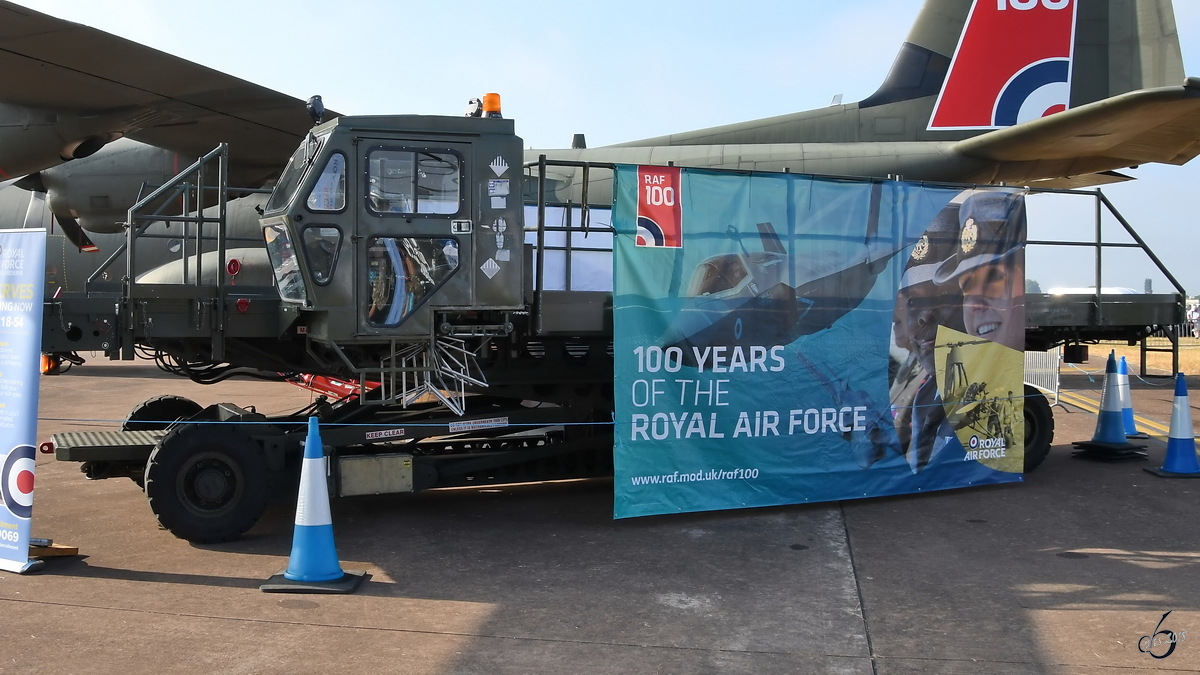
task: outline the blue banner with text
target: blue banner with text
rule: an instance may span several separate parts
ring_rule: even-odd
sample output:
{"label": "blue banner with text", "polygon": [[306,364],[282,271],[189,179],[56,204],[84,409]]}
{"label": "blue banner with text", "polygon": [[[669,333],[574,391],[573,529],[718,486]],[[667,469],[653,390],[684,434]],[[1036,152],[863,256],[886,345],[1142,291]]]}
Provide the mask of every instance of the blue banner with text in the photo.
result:
{"label": "blue banner with text", "polygon": [[1025,198],[1016,190],[967,190],[896,182],[618,165],[614,209],[615,516],[620,517],[861,498],[1022,480]]}
{"label": "blue banner with text", "polygon": [[36,457],[35,453],[40,369],[41,326],[42,322],[46,233],[40,229],[0,230],[0,468],[0,492],[3,498],[0,507],[0,569],[21,572],[29,566],[28,558]]}

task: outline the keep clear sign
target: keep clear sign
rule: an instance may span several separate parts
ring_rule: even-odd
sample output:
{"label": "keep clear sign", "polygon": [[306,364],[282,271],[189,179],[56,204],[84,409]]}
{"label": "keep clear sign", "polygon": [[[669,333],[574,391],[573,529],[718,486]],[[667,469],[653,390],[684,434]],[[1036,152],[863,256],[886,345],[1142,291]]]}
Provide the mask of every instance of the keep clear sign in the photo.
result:
{"label": "keep clear sign", "polygon": [[39,384],[39,365],[45,258],[45,229],[0,230],[0,468],[0,490],[3,498],[0,507],[0,569],[20,573],[33,568],[38,562],[28,558],[35,469],[35,453]]}

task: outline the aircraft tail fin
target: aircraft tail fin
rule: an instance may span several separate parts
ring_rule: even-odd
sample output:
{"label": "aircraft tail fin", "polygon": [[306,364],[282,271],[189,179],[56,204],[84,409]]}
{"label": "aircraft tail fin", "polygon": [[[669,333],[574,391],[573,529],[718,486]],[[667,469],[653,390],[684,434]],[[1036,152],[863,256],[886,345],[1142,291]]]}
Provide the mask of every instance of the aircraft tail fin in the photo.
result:
{"label": "aircraft tail fin", "polygon": [[876,92],[859,102],[859,108],[869,108],[887,104],[935,96],[940,91],[971,8],[969,0],[926,0],[884,81]]}
{"label": "aircraft tail fin", "polygon": [[1132,91],[1183,84],[1185,77],[1172,0],[1110,0],[1106,2],[1080,2],[1078,10],[1071,108]]}
{"label": "aircraft tail fin", "polygon": [[[1183,84],[1185,79],[1171,0],[975,0],[968,8],[948,68],[941,83],[927,124],[928,131],[985,130],[1007,127],[1136,90]],[[905,48],[920,49],[912,40],[931,42],[944,40],[944,30],[930,37],[922,28],[920,20],[956,4],[960,12],[968,3],[964,0],[929,0]],[[869,108],[870,98],[859,105]]]}
{"label": "aircraft tail fin", "polygon": [[1171,0],[926,0],[881,87],[860,102],[619,144],[623,146],[888,141],[959,140],[1134,91],[1183,84],[1185,79]]}
{"label": "aircraft tail fin", "polygon": [[787,251],[771,222],[757,223],[759,234],[765,252],[787,255]]}

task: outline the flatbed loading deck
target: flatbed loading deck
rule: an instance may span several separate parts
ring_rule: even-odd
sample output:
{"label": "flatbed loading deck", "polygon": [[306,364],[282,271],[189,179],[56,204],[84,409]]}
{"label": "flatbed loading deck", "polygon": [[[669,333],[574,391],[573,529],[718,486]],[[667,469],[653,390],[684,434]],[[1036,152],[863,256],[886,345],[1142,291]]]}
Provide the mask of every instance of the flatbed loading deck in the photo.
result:
{"label": "flatbed loading deck", "polygon": [[1055,295],[1026,293],[1026,349],[1041,351],[1066,342],[1086,342],[1106,340],[1125,340],[1136,342],[1165,329],[1181,325],[1185,322],[1184,296],[1180,294],[1104,295]]}

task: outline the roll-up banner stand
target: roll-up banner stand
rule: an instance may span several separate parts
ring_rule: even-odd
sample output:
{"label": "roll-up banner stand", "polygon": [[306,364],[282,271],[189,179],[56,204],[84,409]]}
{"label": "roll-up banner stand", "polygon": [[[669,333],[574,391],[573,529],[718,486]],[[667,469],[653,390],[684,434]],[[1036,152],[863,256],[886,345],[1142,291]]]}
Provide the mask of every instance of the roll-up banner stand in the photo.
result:
{"label": "roll-up banner stand", "polygon": [[0,490],[3,498],[0,507],[0,569],[20,573],[34,568],[42,562],[28,559],[36,457],[35,453],[40,369],[41,328],[43,307],[46,232],[42,229],[17,230],[0,230],[0,454]]}

